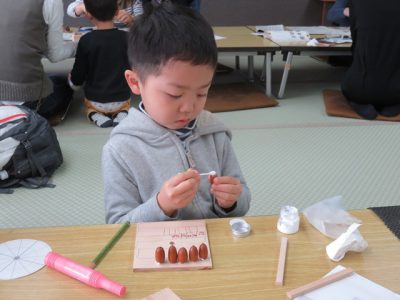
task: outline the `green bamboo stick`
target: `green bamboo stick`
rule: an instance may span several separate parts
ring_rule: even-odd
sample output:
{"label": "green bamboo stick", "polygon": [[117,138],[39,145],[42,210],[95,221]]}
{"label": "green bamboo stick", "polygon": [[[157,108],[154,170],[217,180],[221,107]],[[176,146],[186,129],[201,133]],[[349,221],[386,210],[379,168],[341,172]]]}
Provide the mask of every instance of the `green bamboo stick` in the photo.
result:
{"label": "green bamboo stick", "polygon": [[90,268],[95,269],[100,263],[107,254],[113,247],[127,230],[130,226],[130,222],[125,222],[121,227],[111,239],[104,247],[100,252],[95,258],[90,265]]}

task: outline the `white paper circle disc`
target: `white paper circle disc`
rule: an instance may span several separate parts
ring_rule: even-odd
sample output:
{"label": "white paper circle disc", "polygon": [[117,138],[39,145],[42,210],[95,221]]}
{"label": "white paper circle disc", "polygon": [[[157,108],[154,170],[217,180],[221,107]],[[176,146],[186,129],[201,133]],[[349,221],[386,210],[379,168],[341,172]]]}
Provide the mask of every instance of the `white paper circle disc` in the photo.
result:
{"label": "white paper circle disc", "polygon": [[49,245],[41,241],[29,239],[20,239],[18,240],[13,240],[0,244],[0,280],[9,280],[18,278],[29,275],[41,269],[44,265],[45,256],[52,250]]}

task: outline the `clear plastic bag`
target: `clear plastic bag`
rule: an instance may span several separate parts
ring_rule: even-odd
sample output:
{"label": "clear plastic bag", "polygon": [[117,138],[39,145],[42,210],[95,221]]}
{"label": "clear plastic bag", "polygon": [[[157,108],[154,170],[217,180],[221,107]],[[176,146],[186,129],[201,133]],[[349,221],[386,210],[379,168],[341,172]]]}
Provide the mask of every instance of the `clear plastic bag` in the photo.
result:
{"label": "clear plastic bag", "polygon": [[354,223],[362,224],[361,220],[356,218],[343,209],[342,202],[342,196],[336,196],[331,198],[324,200],[310,206],[303,211],[304,215],[309,222],[317,229],[322,233],[327,236],[331,238],[337,238],[348,229],[349,226]]}

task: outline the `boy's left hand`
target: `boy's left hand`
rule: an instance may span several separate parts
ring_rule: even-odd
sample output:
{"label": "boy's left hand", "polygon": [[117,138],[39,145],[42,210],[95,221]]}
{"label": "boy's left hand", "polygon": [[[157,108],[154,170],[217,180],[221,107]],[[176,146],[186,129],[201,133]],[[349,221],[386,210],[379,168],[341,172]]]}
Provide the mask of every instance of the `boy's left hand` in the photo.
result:
{"label": "boy's left hand", "polygon": [[240,182],[237,178],[226,176],[219,177],[215,177],[212,182],[211,189],[211,193],[214,195],[219,206],[225,209],[231,208],[235,204],[239,197],[242,191],[242,186]]}

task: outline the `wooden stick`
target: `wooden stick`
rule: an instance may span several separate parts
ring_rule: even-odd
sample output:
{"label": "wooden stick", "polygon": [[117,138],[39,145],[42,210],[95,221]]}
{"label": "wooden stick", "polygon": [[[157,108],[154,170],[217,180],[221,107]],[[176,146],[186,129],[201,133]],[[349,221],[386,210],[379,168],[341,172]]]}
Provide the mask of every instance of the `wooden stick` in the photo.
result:
{"label": "wooden stick", "polygon": [[280,251],[278,264],[276,278],[276,285],[280,285],[281,286],[283,285],[284,275],[285,266],[286,258],[287,247],[288,243],[288,239],[287,237],[283,237],[282,236],[281,241]]}
{"label": "wooden stick", "polygon": [[289,299],[293,299],[300,296],[312,291],[320,288],[337,281],[345,278],[353,274],[354,271],[350,268],[348,268],[343,270],[327,276],[300,287],[287,292],[287,295]]}
{"label": "wooden stick", "polygon": [[95,269],[100,263],[107,254],[113,247],[127,230],[130,226],[130,222],[125,222],[119,229],[116,233],[111,239],[104,247],[91,263],[89,267],[93,269]]}

